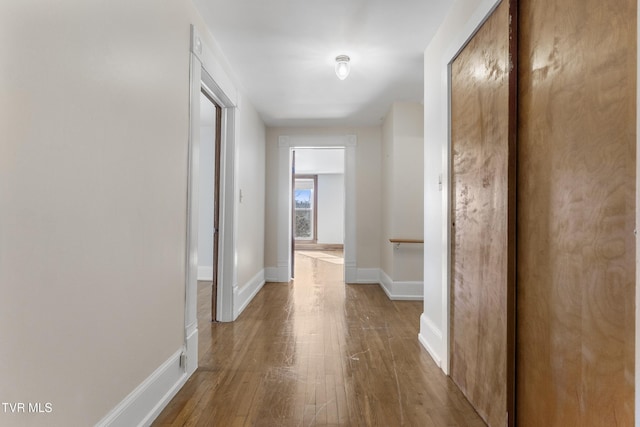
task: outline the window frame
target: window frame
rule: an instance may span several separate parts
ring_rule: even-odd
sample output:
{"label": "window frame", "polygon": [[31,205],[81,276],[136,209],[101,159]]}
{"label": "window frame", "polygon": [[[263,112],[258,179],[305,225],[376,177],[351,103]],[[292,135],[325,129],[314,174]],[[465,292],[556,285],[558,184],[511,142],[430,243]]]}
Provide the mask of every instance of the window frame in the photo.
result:
{"label": "window frame", "polygon": [[295,224],[295,214],[295,212],[299,209],[295,207],[295,183],[298,179],[303,180],[309,180],[313,181],[313,198],[311,212],[312,210],[312,220],[313,222],[311,239],[300,239],[295,236],[295,225],[294,226],[294,239],[296,243],[310,243],[314,244],[317,243],[317,227],[318,205],[318,174],[294,174],[294,192],[292,201],[294,209],[294,216],[293,220]]}

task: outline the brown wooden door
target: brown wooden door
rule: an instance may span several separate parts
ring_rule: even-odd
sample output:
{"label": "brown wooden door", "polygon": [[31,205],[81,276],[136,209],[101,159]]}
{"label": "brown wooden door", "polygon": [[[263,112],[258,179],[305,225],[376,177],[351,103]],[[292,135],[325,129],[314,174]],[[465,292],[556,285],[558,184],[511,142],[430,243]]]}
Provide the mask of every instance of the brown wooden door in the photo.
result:
{"label": "brown wooden door", "polygon": [[518,168],[518,304],[517,417],[519,426],[630,426],[634,425],[635,218],[636,68],[636,0],[565,0],[538,0],[521,2],[520,22]]}
{"label": "brown wooden door", "polygon": [[510,91],[510,1],[505,0],[497,8],[453,62],[451,70],[452,170],[452,265],[451,320],[451,377],[489,426],[505,426],[509,402],[513,397],[512,389],[508,385],[512,378],[513,341],[509,335],[509,323],[514,317],[509,299],[513,291],[513,260],[515,255],[513,215],[512,190],[514,173],[515,113],[514,109],[515,85]]}
{"label": "brown wooden door", "polygon": [[222,109],[204,89],[201,93],[212,103],[215,108],[215,133],[213,167],[214,175],[213,173],[214,181],[213,186],[214,192],[211,196],[213,200],[213,257],[212,264],[213,268],[211,302],[211,320],[216,322],[217,314],[218,274],[219,262],[219,237],[220,215],[220,205],[221,181],[220,176],[222,125]]}
{"label": "brown wooden door", "polygon": [[217,306],[218,284],[219,258],[220,199],[221,189],[221,167],[222,109],[219,105],[214,103],[216,108],[216,129],[214,179],[214,226],[213,251],[212,306],[212,321],[217,321]]}

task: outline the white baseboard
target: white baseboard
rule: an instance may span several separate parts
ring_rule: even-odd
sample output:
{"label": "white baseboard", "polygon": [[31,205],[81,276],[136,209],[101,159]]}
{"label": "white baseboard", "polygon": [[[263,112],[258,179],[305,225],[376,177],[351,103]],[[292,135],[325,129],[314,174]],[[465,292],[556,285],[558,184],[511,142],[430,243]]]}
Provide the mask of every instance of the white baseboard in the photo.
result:
{"label": "white baseboard", "polygon": [[419,281],[394,281],[381,269],[379,273],[380,278],[379,282],[384,291],[391,300],[423,300],[424,286],[423,282]]}
{"label": "white baseboard", "polygon": [[278,267],[265,267],[265,277],[266,281],[270,282],[287,283],[290,281],[290,273],[288,264],[279,263]]}
{"label": "white baseboard", "polygon": [[202,281],[212,281],[213,279],[213,267],[211,266],[198,266],[197,279],[197,280]]}
{"label": "white baseboard", "polygon": [[198,366],[198,334],[197,321],[196,321],[187,328],[186,351],[186,373],[189,378],[196,370]]}
{"label": "white baseboard", "polygon": [[265,270],[260,270],[256,275],[240,288],[234,288],[234,311],[233,315],[234,321],[240,315],[255,296],[262,288],[265,283]]}
{"label": "white baseboard", "polygon": [[446,367],[442,364],[444,354],[437,350],[443,348],[443,344],[442,333],[432,321],[423,313],[420,318],[420,332],[418,336],[420,342],[430,355],[439,368],[448,374]]}
{"label": "white baseboard", "polygon": [[180,365],[180,358],[183,348],[176,352],[114,408],[101,420],[95,425],[99,427],[149,426],[186,382],[189,376]]}
{"label": "white baseboard", "polygon": [[276,267],[266,267],[264,271],[265,271],[265,281],[268,282],[278,282],[279,277],[278,272],[278,268]]}
{"label": "white baseboard", "polygon": [[354,283],[358,283],[358,273],[360,269],[357,269],[355,262],[345,259],[344,269],[344,273],[345,277],[344,278],[345,282],[350,284]]}
{"label": "white baseboard", "polygon": [[380,285],[389,298],[391,299],[393,283],[392,279],[387,275],[385,271],[381,269],[380,272]]}
{"label": "white baseboard", "polygon": [[380,269],[374,268],[359,268],[356,272],[356,279],[354,283],[363,284],[380,284]]}

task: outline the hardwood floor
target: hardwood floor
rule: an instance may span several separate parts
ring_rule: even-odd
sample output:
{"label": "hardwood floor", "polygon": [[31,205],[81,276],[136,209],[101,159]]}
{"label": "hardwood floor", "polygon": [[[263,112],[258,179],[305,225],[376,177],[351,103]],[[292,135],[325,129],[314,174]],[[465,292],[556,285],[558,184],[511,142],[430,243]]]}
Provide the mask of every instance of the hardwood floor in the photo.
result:
{"label": "hardwood floor", "polygon": [[198,307],[199,325],[199,368],[152,425],[158,426],[339,426],[485,426],[483,422],[458,389],[437,367],[417,339],[421,302],[390,301],[378,285],[344,285],[341,253],[317,252],[296,254],[296,279],[289,284],[267,283],[235,323],[209,323],[210,283],[199,283]]}

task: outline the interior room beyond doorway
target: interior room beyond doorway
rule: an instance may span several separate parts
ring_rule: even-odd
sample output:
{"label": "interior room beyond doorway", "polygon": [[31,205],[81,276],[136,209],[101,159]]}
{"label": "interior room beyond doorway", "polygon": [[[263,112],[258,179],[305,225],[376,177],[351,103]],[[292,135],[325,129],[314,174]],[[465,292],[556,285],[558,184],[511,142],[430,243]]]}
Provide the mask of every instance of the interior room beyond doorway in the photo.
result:
{"label": "interior room beyond doorway", "polygon": [[338,251],[341,258],[344,245],[345,223],[345,182],[344,175],[345,167],[344,148],[295,148],[294,184],[293,193],[293,227],[294,247],[295,251]]}

